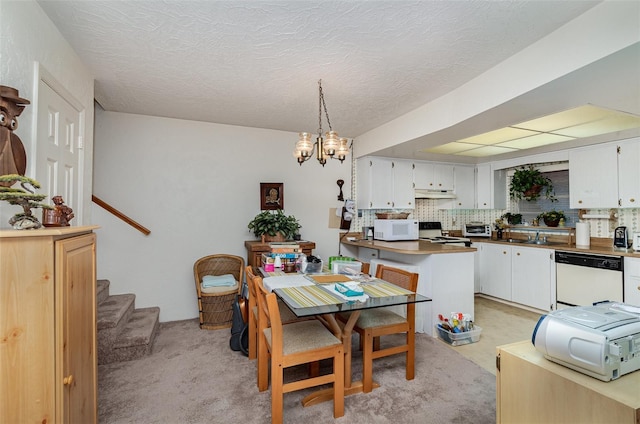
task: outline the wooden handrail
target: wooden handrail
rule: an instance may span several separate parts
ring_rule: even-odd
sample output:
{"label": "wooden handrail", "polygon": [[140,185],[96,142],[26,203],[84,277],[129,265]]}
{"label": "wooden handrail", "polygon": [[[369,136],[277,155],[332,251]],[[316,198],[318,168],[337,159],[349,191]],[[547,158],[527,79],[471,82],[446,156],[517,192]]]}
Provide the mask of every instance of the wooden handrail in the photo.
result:
{"label": "wooden handrail", "polygon": [[94,195],[92,195],[92,201],[114,215],[146,235],[148,235],[152,232],[150,230],[138,223],[104,201],[100,199]]}

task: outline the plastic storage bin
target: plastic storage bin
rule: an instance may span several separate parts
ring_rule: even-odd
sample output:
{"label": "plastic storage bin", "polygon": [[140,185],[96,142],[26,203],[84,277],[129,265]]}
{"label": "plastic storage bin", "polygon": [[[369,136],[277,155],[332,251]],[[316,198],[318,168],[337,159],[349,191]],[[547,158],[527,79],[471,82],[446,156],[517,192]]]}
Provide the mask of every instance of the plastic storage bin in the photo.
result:
{"label": "plastic storage bin", "polygon": [[358,261],[352,261],[334,260],[331,265],[331,271],[335,274],[357,275],[360,274],[362,267],[362,263]]}
{"label": "plastic storage bin", "polygon": [[446,330],[436,325],[435,328],[438,334],[439,338],[453,346],[457,346],[472,343],[479,341],[482,330],[482,328],[476,325],[474,329],[466,332],[454,333]]}

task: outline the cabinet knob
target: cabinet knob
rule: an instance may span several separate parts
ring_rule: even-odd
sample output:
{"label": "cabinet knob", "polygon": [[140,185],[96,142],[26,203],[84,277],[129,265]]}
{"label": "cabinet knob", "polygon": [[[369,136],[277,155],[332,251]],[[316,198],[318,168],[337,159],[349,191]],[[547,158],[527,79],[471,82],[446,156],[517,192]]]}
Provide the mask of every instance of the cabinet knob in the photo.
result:
{"label": "cabinet knob", "polygon": [[502,251],[504,252],[502,253],[506,255],[507,252],[506,251]]}
{"label": "cabinet knob", "polygon": [[632,198],[629,200],[631,203],[635,202],[635,200],[636,199]]}
{"label": "cabinet knob", "polygon": [[640,292],[640,286],[639,286],[637,288]]}
{"label": "cabinet knob", "polygon": [[520,256],[520,252],[519,252],[515,255]]}
{"label": "cabinet knob", "polygon": [[73,379],[73,375],[69,375],[69,376],[63,378],[63,385],[67,385],[69,386],[73,383],[74,377]]}
{"label": "cabinet knob", "polygon": [[578,200],[578,204],[582,204],[583,203],[582,200]]}

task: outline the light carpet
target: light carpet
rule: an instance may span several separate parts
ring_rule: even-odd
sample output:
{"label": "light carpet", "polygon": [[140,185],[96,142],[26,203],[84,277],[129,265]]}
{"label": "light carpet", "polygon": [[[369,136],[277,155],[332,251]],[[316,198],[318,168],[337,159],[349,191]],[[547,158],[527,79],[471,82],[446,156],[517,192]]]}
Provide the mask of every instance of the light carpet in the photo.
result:
{"label": "light carpet", "polygon": [[[104,424],[121,423],[269,423],[271,414],[270,391],[258,392],[256,385],[256,362],[229,348],[230,329],[216,330],[200,330],[196,319],[162,324],[151,355],[142,359],[99,366],[99,422]],[[284,423],[301,423],[312,419],[314,424],[329,423],[476,423],[495,423],[495,376],[435,339],[423,334],[416,334],[416,377],[411,382],[405,379],[404,355],[382,358],[374,361],[374,380],[381,385],[372,392],[352,395],[345,398],[345,415],[337,420],[332,417],[332,401],[304,408],[299,401],[314,388],[284,395]],[[361,353],[357,351],[357,335],[354,335],[354,352],[353,365],[354,379],[361,379]],[[287,374],[288,379],[305,372],[307,368],[296,368]]]}

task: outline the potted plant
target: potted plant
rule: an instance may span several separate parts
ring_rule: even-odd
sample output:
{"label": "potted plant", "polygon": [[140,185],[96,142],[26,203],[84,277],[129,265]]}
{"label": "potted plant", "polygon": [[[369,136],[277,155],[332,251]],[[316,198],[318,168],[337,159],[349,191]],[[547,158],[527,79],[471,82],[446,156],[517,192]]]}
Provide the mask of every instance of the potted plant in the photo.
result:
{"label": "potted plant", "polygon": [[517,225],[522,223],[522,214],[513,214],[509,212],[507,212],[501,216],[502,219],[506,219],[509,225]]}
{"label": "potted plant", "polygon": [[281,209],[276,210],[266,210],[261,212],[248,224],[248,228],[253,232],[255,236],[263,239],[263,241],[282,241],[288,239],[293,239],[298,233],[300,226],[297,219],[292,215],[287,216]]}
{"label": "potted plant", "polygon": [[551,180],[543,175],[539,170],[534,168],[532,164],[527,167],[522,167],[515,171],[510,183],[509,189],[510,197],[516,200],[524,199],[528,201],[536,200],[542,195],[552,201],[556,201],[553,189],[553,185]]}
{"label": "potted plant", "polygon": [[538,220],[542,219],[547,226],[552,227],[557,227],[561,219],[566,219],[563,211],[550,210],[552,211],[544,212],[538,215]]}
{"label": "potted plant", "polygon": [[[35,189],[40,188],[40,183],[33,179],[17,174],[0,175],[0,200],[5,201],[12,205],[21,206],[24,212],[15,214],[9,221],[9,224],[15,229],[19,230],[40,228],[42,225],[32,213],[31,209],[40,208],[44,210],[53,210],[52,206],[40,203],[47,195],[41,194],[36,194]],[[19,181],[21,188],[16,188],[10,187]]]}

